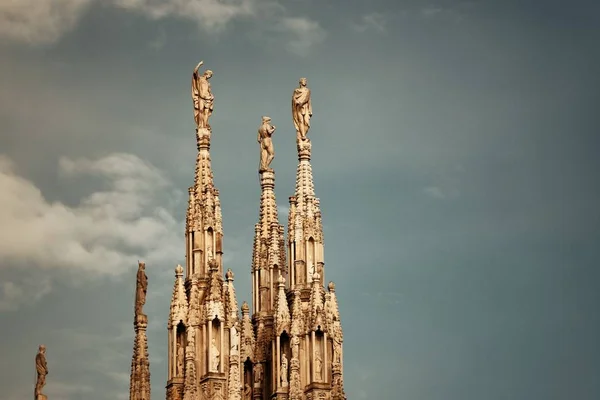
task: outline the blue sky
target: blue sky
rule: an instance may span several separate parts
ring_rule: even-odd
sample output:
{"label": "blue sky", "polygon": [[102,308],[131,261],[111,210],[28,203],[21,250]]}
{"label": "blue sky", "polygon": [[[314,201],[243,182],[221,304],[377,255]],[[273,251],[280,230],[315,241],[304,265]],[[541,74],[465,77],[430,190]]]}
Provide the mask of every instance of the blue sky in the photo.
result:
{"label": "blue sky", "polygon": [[465,400],[600,399],[600,292],[598,119],[600,6],[593,1],[394,1],[318,0],[22,0],[0,2],[0,328],[0,398],[14,400],[30,397],[34,384],[34,359],[39,343],[46,344],[50,372],[46,391],[51,399],[126,399],[133,337],[133,297],[138,258],[147,262],[150,360],[153,398],[163,398],[166,375],[166,324],[175,268],[184,258],[183,234],[187,187],[192,183],[196,153],[190,85],[192,69],[200,59],[214,72],[215,111],[211,118],[213,170],[223,206],[225,267],[234,270],[239,303],[249,299],[251,249],[259,202],[257,129],[262,115],[270,115],[278,128],[274,137],[277,200],[284,225],[287,197],[293,194],[296,156],[289,98],[300,77],[306,76],[313,95],[313,171],[324,218],[326,279],[335,281],[345,335],[344,362],[346,389],[349,399]]}

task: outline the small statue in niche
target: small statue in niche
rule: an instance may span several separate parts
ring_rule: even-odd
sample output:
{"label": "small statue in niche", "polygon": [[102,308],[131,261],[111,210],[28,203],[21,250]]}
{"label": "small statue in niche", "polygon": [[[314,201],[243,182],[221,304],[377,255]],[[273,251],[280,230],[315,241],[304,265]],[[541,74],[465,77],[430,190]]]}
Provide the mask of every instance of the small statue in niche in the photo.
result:
{"label": "small statue in niche", "polygon": [[236,326],[234,324],[230,329],[230,344],[231,342],[230,350],[230,354],[235,355],[237,355],[239,351],[239,337]]}
{"label": "small statue in niche", "polygon": [[244,386],[244,391],[243,396],[244,400],[251,400],[252,396],[252,390],[251,386],[247,383]]}
{"label": "small statue in niche", "polygon": [[260,385],[262,382],[262,364],[258,363],[259,364],[255,364],[254,369],[254,381],[255,387]]}
{"label": "small statue in niche", "polygon": [[315,354],[315,377],[316,381],[321,381],[322,377],[322,359],[320,355],[320,351],[316,349]]}
{"label": "small statue in niche", "polygon": [[298,359],[299,353],[299,344],[300,340],[299,340],[298,336],[293,336],[291,341],[292,355],[292,359]]}
{"label": "small statue in niche", "polygon": [[287,387],[288,385],[288,362],[287,358],[285,354],[282,354],[281,367],[280,375],[281,381],[281,386],[283,387]]}
{"label": "small statue in niche", "polygon": [[178,348],[177,355],[177,367],[176,376],[180,377],[183,376],[184,370],[184,351],[183,346],[180,345]]}
{"label": "small statue in niche", "polygon": [[216,345],[216,342],[214,338],[212,340],[211,347],[212,359],[211,372],[218,372],[219,370],[220,358],[220,353]]}
{"label": "small statue in niche", "polygon": [[341,343],[338,341],[334,339],[333,342],[333,362],[336,364],[340,364],[341,362]]}

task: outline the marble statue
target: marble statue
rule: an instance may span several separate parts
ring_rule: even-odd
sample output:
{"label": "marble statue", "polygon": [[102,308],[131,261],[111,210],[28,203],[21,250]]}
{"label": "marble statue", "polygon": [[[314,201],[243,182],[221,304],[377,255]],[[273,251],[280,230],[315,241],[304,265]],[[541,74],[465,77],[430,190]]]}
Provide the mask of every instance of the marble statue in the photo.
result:
{"label": "marble statue", "polygon": [[254,380],[255,386],[259,386],[262,382],[262,364],[258,363],[254,365]]}
{"label": "marble statue", "polygon": [[244,400],[251,400],[252,396],[252,390],[251,386],[247,383],[244,385],[244,389],[243,396]]}
{"label": "marble statue", "polygon": [[237,355],[239,352],[239,337],[236,326],[234,324],[230,329],[230,341],[231,345],[230,346],[230,354],[233,355]]}
{"label": "marble statue", "polygon": [[307,79],[302,77],[299,81],[299,87],[294,90],[292,98],[292,112],[293,120],[297,135],[297,141],[303,141],[307,139],[306,135],[310,127],[310,119],[312,115],[311,92],[307,87]]}
{"label": "marble statue", "polygon": [[287,387],[288,385],[288,362],[287,358],[285,354],[282,354],[281,367],[280,373],[281,385],[283,387]]}
{"label": "marble statue", "polygon": [[260,145],[260,163],[259,172],[268,171],[273,171],[269,166],[274,158],[274,150],[271,137],[276,129],[276,127],[271,124],[271,118],[267,116],[262,116],[262,123],[258,130],[258,135],[257,140]]}
{"label": "marble statue", "polygon": [[35,389],[35,400],[40,400],[46,398],[41,391],[46,382],[46,375],[48,374],[48,370],[47,363],[45,355],[46,347],[40,344],[38,353],[36,356],[36,363],[37,379]]}
{"label": "marble statue", "polygon": [[315,350],[315,371],[316,379],[317,381],[321,381],[322,377],[322,358],[321,358],[319,350]]}
{"label": "marble statue", "polygon": [[183,346],[179,346],[177,354],[177,367],[176,376],[180,377],[183,376],[184,372],[184,351]]}
{"label": "marble statue", "polygon": [[218,372],[219,370],[220,358],[220,353],[216,345],[216,342],[214,338],[212,339],[211,348],[211,353],[212,359],[211,372]]}
{"label": "marble statue", "polygon": [[203,65],[203,61],[200,61],[193,71],[192,86],[192,96],[194,107],[194,117],[197,129],[197,130],[204,129],[210,130],[211,129],[208,121],[213,111],[214,95],[212,94],[209,79],[213,76],[213,72],[211,70],[207,70],[202,74],[200,76],[198,69]]}
{"label": "marble statue", "polygon": [[145,263],[139,262],[138,270],[137,275],[136,294],[135,299],[135,315],[142,315],[142,308],[145,303],[146,299],[147,289],[148,283],[148,279],[145,273]]}

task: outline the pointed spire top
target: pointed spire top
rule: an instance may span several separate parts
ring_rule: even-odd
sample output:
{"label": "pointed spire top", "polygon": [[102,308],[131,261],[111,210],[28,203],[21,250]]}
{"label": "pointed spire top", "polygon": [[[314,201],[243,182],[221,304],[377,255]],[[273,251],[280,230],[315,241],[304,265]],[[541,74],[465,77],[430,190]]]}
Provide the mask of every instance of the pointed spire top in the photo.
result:
{"label": "pointed spire top", "polygon": [[248,315],[249,313],[249,306],[247,302],[245,301],[244,301],[241,308],[243,316],[244,315]]}
{"label": "pointed spire top", "polygon": [[175,274],[177,278],[182,277],[183,275],[183,268],[182,266],[178,264],[175,269]]}

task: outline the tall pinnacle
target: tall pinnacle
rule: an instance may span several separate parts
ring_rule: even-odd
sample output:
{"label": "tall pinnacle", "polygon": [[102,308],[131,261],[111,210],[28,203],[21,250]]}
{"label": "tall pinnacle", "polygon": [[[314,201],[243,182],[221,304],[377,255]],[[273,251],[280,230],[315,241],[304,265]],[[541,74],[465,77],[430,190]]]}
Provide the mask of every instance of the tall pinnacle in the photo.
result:
{"label": "tall pinnacle", "polygon": [[307,135],[312,115],[311,91],[307,86],[307,78],[300,78],[299,87],[294,90],[292,98],[292,118],[296,129],[298,158],[298,163],[294,196],[290,197],[290,207],[288,223],[288,246],[291,270],[289,283],[291,288],[310,289],[308,285],[317,275],[322,285],[324,280],[323,265],[323,233],[319,200],[315,195],[311,161],[311,142]]}
{"label": "tall pinnacle", "polygon": [[204,280],[208,279],[209,271],[208,264],[213,259],[218,268],[219,273],[222,273],[222,218],[218,191],[214,184],[209,150],[212,131],[209,120],[213,110],[214,97],[209,80],[213,77],[213,71],[207,70],[200,75],[199,69],[203,62],[201,61],[194,69],[192,79],[192,97],[194,109],[194,119],[196,124],[197,156],[196,160],[194,185],[189,188],[189,197],[188,210],[186,218],[186,235],[187,239],[186,253],[187,259],[186,278],[190,279],[193,274]]}
{"label": "tall pinnacle", "polygon": [[271,138],[276,128],[271,123],[271,118],[263,116],[261,125],[258,130],[258,141],[260,145],[260,159],[259,174],[261,190],[259,220],[255,227],[255,235],[252,267],[254,288],[254,312],[266,312],[271,313],[274,308],[274,303],[277,290],[276,280],[280,273],[286,269],[283,236],[283,226],[279,224],[277,206],[274,189],[275,185],[275,174],[270,165],[275,155]]}
{"label": "tall pinnacle", "polygon": [[139,261],[137,276],[135,308],[135,317],[134,321],[135,335],[132,359],[130,381],[130,400],[150,400],[150,378],[147,337],[146,332],[148,321],[147,315],[143,314],[142,309],[145,301],[147,290],[147,277],[145,273],[145,263]]}

